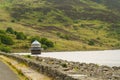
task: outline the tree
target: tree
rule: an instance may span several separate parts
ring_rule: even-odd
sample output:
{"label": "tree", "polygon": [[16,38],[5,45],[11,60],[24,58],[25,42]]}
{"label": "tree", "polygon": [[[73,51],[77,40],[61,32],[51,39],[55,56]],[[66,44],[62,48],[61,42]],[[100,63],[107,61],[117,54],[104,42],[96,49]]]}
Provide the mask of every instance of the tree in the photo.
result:
{"label": "tree", "polygon": [[23,32],[18,32],[16,35],[16,39],[23,40],[25,40],[27,38],[26,35],[25,36]]}
{"label": "tree", "polygon": [[46,45],[48,47],[54,47],[54,43],[46,38],[41,38],[40,42],[44,45]]}
{"label": "tree", "polygon": [[36,36],[35,36],[30,39],[31,43],[36,40],[40,42],[40,37]]}
{"label": "tree", "polygon": [[6,32],[11,33],[9,34],[14,34],[14,30],[10,27],[9,26],[6,30]]}
{"label": "tree", "polygon": [[41,38],[40,42],[43,44],[46,44],[47,40],[47,38]]}
{"label": "tree", "polygon": [[2,35],[1,33],[0,37],[1,43],[8,45],[13,45],[14,43],[14,42],[11,37],[10,37],[6,35]]}
{"label": "tree", "polygon": [[48,47],[46,45],[42,45],[42,47],[45,51]]}
{"label": "tree", "polygon": [[54,43],[51,41],[47,40],[46,43],[47,47],[54,47]]}

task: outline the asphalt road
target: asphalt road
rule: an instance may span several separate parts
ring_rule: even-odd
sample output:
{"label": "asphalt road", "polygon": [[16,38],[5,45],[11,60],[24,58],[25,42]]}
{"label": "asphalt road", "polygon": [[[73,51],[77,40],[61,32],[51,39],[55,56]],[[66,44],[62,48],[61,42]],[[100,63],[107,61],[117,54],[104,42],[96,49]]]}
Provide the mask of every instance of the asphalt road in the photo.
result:
{"label": "asphalt road", "polygon": [[0,80],[18,80],[20,79],[16,76],[18,75],[16,74],[5,64],[0,60]]}

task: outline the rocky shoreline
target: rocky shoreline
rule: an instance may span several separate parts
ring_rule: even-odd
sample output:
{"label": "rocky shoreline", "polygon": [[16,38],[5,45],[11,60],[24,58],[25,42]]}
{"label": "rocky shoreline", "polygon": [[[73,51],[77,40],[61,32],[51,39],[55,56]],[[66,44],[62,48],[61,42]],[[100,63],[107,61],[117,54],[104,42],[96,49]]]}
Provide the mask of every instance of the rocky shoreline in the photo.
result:
{"label": "rocky shoreline", "polygon": [[96,64],[90,63],[89,64],[76,62],[72,62],[64,60],[52,58],[44,57],[45,58],[41,57],[35,57],[34,59],[40,63],[42,64],[46,64],[53,68],[57,69],[61,71],[66,74],[68,74],[68,75],[73,77],[79,80],[86,80],[84,79],[88,80],[86,79],[97,80],[120,80],[120,67],[115,67],[117,66],[112,67],[106,66],[102,65],[104,66],[100,66]]}
{"label": "rocky shoreline", "polygon": [[14,59],[27,65],[33,69],[39,72],[49,76],[53,78],[55,80],[120,80],[120,67],[115,67],[117,66],[112,67],[106,66],[100,66],[96,64],[90,63],[90,64],[75,62],[71,62],[63,60],[53,58],[43,57],[35,57],[35,56],[33,57],[29,55],[25,56],[16,55],[8,54],[1,54],[6,56],[12,58],[14,58]]}

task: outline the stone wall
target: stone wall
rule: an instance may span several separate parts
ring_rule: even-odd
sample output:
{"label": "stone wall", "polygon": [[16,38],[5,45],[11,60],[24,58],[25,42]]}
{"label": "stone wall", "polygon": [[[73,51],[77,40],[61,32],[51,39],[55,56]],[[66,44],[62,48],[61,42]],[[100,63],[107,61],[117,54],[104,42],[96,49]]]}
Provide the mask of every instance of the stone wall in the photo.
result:
{"label": "stone wall", "polygon": [[52,67],[62,71],[67,74],[70,74],[71,76],[75,74],[80,75],[84,75],[85,78],[82,77],[81,79],[81,76],[76,78],[83,80],[87,79],[94,80],[94,79],[99,80],[120,80],[120,67],[115,67],[117,66],[112,67],[104,66],[105,65],[101,66],[100,66],[96,64],[90,63],[89,64],[76,62],[72,62],[58,59],[45,57],[44,58],[42,57],[35,57],[35,60],[41,62],[39,63],[44,63],[45,65],[45,63]]}
{"label": "stone wall", "polygon": [[5,53],[0,53],[0,55],[3,55],[16,60],[19,62],[23,63],[35,70],[48,76],[53,78],[53,80],[79,80],[77,79],[72,78],[74,77],[69,76],[66,74],[60,71],[45,64],[39,64],[39,62],[33,60],[27,59],[23,57],[18,55],[14,55]]}
{"label": "stone wall", "polygon": [[120,67],[115,67],[117,66],[112,67],[104,66],[100,66],[96,64],[90,63],[90,64],[75,62],[71,62],[63,60],[53,58],[43,57],[34,57],[30,58],[17,55],[8,54],[4,53],[1,54],[4,55],[8,57],[10,57],[20,62],[24,63],[33,69],[39,72],[51,77],[55,80],[120,80]]}

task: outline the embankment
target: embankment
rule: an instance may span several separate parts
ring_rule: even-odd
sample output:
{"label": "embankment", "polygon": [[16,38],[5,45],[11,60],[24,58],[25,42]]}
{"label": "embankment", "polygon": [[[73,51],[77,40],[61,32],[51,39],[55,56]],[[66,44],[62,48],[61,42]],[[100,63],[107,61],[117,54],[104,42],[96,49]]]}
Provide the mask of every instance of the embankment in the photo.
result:
{"label": "embankment", "polygon": [[49,76],[53,78],[55,80],[79,80],[77,79],[72,78],[74,77],[69,76],[66,74],[54,68],[53,70],[53,68],[49,66],[44,64],[43,66],[43,64],[39,64],[39,62],[33,60],[27,59],[21,56],[17,55],[15,55],[4,53],[1,52],[0,55],[3,55],[16,60],[19,62],[23,63],[35,70],[39,72]]}
{"label": "embankment", "polygon": [[69,62],[64,60],[60,60],[53,58],[37,57],[31,58],[27,58],[19,55],[15,55],[11,54],[1,53],[1,55],[8,56],[6,57],[12,58],[20,62],[25,64],[35,70],[39,72],[49,76],[53,78],[55,80],[120,80],[120,67],[113,67],[103,66],[99,66],[96,64],[91,63],[89,64],[83,63],[73,62]]}

